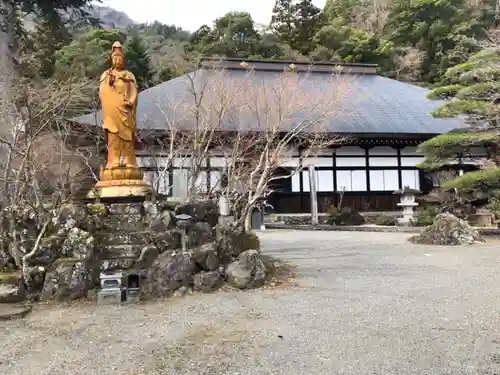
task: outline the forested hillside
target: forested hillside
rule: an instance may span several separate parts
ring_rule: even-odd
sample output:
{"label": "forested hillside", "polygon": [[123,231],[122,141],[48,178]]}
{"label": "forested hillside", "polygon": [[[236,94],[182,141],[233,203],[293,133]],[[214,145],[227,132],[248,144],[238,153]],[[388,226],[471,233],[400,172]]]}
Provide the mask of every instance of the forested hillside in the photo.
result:
{"label": "forested hillside", "polygon": [[298,59],[374,63],[379,65],[381,74],[401,80],[428,85],[439,83],[445,71],[450,67],[463,62],[480,50],[490,28],[495,26],[497,0],[328,0],[323,10],[319,9],[309,0],[276,0],[270,25],[263,29],[256,25],[250,14],[243,12],[230,12],[190,33],[174,25],[166,25],[156,22],[149,24],[136,24],[125,14],[103,7],[89,8],[90,2],[84,0],[62,1],[56,12],[50,6],[50,1],[26,1],[13,5],[23,11],[22,16],[35,15],[35,26],[29,30],[19,28],[22,38],[17,38],[19,52],[30,53],[36,57],[40,75],[47,78],[78,67],[86,77],[93,79],[105,67],[105,57],[113,40],[121,40],[127,48],[129,69],[135,73],[142,89],[157,84],[176,76],[193,67],[200,55],[226,56],[244,58]]}

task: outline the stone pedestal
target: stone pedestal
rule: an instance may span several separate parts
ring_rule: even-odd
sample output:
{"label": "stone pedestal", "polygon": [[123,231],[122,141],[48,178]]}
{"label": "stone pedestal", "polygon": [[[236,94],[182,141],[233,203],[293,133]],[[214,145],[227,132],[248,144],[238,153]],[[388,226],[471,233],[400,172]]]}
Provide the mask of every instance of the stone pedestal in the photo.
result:
{"label": "stone pedestal", "polygon": [[100,174],[100,180],[88,194],[87,197],[97,199],[101,198],[108,199],[130,197],[142,197],[151,196],[154,191],[147,181],[143,180],[143,171],[139,168],[134,168],[119,167],[111,169],[101,169]]}
{"label": "stone pedestal", "polygon": [[219,224],[224,225],[228,225],[234,222],[234,216],[230,215],[231,211],[229,198],[226,197],[221,195],[218,200],[218,204],[220,216],[219,219]]}
{"label": "stone pedestal", "polygon": [[398,190],[392,193],[396,195],[400,195],[400,202],[396,205],[402,208],[403,217],[398,220],[398,225],[405,226],[409,226],[412,218],[413,218],[413,214],[414,208],[418,206],[418,204],[415,200],[415,196],[421,192],[417,190],[406,187],[404,189]]}
{"label": "stone pedestal", "polygon": [[402,209],[403,217],[398,219],[398,224],[404,226],[409,226],[410,222],[413,217],[413,213],[414,207],[418,206],[418,203],[414,202],[401,202],[396,205],[403,208]]}

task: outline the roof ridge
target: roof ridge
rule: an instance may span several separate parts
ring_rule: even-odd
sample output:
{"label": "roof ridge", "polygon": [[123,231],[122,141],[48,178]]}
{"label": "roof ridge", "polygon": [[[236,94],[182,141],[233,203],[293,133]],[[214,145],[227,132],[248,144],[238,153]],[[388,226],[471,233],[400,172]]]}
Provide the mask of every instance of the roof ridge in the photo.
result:
{"label": "roof ridge", "polygon": [[251,59],[224,57],[202,56],[199,61],[199,67],[206,69],[250,70],[261,71],[291,71],[315,73],[325,73],[364,74],[377,75],[377,64],[351,63],[338,63],[327,61],[313,61],[291,60],[263,59]]}

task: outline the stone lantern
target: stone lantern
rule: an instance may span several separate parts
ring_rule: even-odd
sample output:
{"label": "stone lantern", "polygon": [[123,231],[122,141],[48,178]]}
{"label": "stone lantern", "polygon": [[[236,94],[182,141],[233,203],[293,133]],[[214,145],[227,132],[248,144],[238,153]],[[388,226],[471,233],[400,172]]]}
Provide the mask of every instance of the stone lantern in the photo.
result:
{"label": "stone lantern", "polygon": [[185,214],[175,215],[176,223],[177,227],[182,230],[182,249],[185,254],[187,251],[187,230],[192,224],[192,217],[189,215]]}
{"label": "stone lantern", "polygon": [[225,218],[229,216],[230,216],[231,207],[230,206],[230,201],[227,195],[224,194],[227,190],[229,183],[228,174],[226,169],[222,173],[220,183],[220,187],[221,189],[220,194],[218,198],[218,204],[221,218]]}
{"label": "stone lantern", "polygon": [[403,213],[403,217],[398,220],[398,224],[404,226],[410,226],[410,220],[412,219],[414,207],[418,206],[418,204],[415,200],[415,197],[420,194],[422,194],[420,190],[410,188],[409,186],[406,186],[402,189],[400,189],[393,192],[394,195],[400,195],[400,201],[397,205],[402,208]]}

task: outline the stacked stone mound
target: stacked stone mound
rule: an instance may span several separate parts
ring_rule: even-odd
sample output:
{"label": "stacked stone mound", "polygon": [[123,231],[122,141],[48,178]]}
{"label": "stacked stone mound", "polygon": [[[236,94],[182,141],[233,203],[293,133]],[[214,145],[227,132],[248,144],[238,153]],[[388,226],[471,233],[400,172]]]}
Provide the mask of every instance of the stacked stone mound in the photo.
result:
{"label": "stacked stone mound", "polygon": [[[218,288],[226,281],[240,288],[256,287],[264,282],[266,270],[260,259],[258,239],[254,233],[241,232],[229,227],[218,227],[218,206],[210,200],[181,205],[168,202],[146,202],[142,203],[86,204],[68,205],[43,239],[36,255],[30,259],[24,272],[13,270],[11,258],[3,252],[0,261],[0,302],[18,302],[28,298],[32,300],[72,300],[86,297],[89,290],[99,287],[99,276],[101,272],[116,271],[139,273],[144,278],[141,287],[143,292],[156,296],[170,296],[180,288],[190,288],[207,293]],[[182,252],[182,230],[177,227],[175,216],[179,214],[189,214],[193,219],[192,225],[186,230],[188,251]],[[28,253],[36,238],[37,231],[27,219],[20,240]]]}
{"label": "stacked stone mound", "polygon": [[215,234],[211,241],[201,245],[199,244],[187,253],[177,250],[169,250],[160,254],[149,269],[146,282],[146,294],[158,297],[167,297],[172,295],[178,290],[183,290],[191,288],[196,291],[205,292],[211,292],[222,286],[226,280],[235,287],[242,289],[259,287],[263,285],[266,279],[266,267],[260,258],[260,246],[258,238],[255,234],[248,232],[241,232],[228,227],[216,226]]}
{"label": "stacked stone mound", "polygon": [[478,232],[465,221],[449,213],[441,213],[434,219],[433,224],[424,228],[420,234],[412,237],[408,241],[419,244],[440,245],[468,245],[476,243],[482,243],[485,241],[480,236]]}

